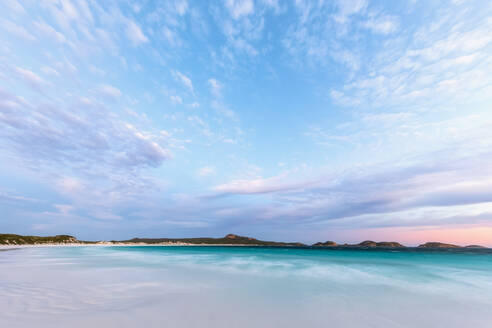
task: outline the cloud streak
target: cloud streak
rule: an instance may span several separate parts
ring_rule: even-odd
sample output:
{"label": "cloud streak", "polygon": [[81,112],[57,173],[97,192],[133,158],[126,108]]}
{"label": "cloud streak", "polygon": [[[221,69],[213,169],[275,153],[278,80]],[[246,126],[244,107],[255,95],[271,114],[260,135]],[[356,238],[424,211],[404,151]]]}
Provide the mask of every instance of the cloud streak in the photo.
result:
{"label": "cloud streak", "polygon": [[[476,205],[492,203],[490,183],[492,179],[492,170],[483,170],[482,163],[492,161],[492,153],[485,153],[474,157],[456,159],[449,161],[442,159],[437,161],[404,166],[398,169],[380,169],[390,164],[383,163],[370,167],[353,169],[307,179],[296,179],[294,174],[270,178],[233,181],[215,188],[220,195],[255,195],[268,194],[277,205],[258,208],[257,216],[278,222],[285,220],[295,219],[297,224],[310,223],[322,223],[334,220],[350,224],[350,218],[367,215],[367,220],[362,224],[366,227],[379,226],[381,218],[390,217],[394,219],[385,222],[385,226],[398,226],[410,224],[404,211],[432,208],[452,209],[464,205]],[[442,221],[442,217],[435,213],[426,219],[429,225],[453,224],[457,221]],[[369,215],[378,215],[373,219]],[[397,213],[402,213],[400,218]]]}

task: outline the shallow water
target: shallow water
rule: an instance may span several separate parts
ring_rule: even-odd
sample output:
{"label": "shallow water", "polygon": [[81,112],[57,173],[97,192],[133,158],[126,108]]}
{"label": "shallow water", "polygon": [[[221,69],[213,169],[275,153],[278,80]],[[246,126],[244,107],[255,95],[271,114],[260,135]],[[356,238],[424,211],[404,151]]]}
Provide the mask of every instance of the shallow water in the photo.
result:
{"label": "shallow water", "polygon": [[58,327],[64,325],[73,327],[228,327],[492,327],[492,251],[382,251],[236,247],[52,247],[48,248],[27,248],[0,253],[0,327]]}

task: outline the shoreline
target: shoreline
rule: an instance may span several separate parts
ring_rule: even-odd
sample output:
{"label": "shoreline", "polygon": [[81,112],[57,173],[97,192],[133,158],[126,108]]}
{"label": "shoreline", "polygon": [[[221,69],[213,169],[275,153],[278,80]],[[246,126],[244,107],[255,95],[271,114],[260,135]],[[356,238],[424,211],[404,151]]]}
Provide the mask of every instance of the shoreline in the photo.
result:
{"label": "shoreline", "polygon": [[370,240],[366,240],[357,244],[339,243],[332,241],[318,242],[311,245],[298,242],[285,242],[265,241],[254,238],[232,234],[228,234],[222,238],[204,237],[180,238],[134,238],[126,240],[102,240],[96,241],[80,240],[73,236],[69,235],[41,236],[25,236],[14,234],[0,234],[0,248],[25,247],[59,247],[63,246],[68,247],[115,246],[131,247],[138,246],[199,246],[222,247],[273,247],[296,248],[349,249],[387,249],[396,250],[417,248],[422,249],[470,249],[489,248],[477,244],[462,246],[454,244],[432,241],[413,246],[407,246],[395,241],[382,241],[378,242]]}
{"label": "shoreline", "polygon": [[492,248],[488,247],[474,248],[461,247],[455,248],[435,247],[437,248],[424,248],[416,246],[394,247],[364,247],[344,246],[340,245],[336,246],[303,246],[281,245],[242,244],[209,244],[179,243],[155,243],[151,244],[147,243],[122,243],[98,242],[96,243],[56,243],[34,244],[14,244],[8,245],[4,244],[0,245],[0,251],[6,251],[27,248],[35,248],[72,247],[240,247],[293,248],[320,250],[363,250],[374,251],[378,250],[387,251],[412,251],[416,250],[425,251],[464,251],[491,250]]}
{"label": "shoreline", "polygon": [[[40,244],[34,244],[0,245],[0,250],[5,250],[27,248],[50,247],[110,247],[114,246],[121,247],[127,247],[146,246],[150,247],[155,246],[170,246],[168,247],[177,246],[201,246],[218,247],[222,246],[229,247],[300,247],[298,246],[281,246],[271,245],[249,244],[203,244],[181,243],[156,243],[152,244],[144,243],[120,243],[100,242],[98,243],[90,243],[86,244],[78,243],[62,243],[56,244],[52,243]],[[307,247],[302,248],[309,248],[309,246],[305,246]]]}

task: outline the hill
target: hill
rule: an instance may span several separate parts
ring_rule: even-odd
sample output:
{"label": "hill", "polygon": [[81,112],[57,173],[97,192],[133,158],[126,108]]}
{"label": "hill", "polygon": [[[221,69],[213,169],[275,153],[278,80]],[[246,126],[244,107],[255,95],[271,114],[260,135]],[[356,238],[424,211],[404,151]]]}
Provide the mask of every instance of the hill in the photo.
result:
{"label": "hill", "polygon": [[339,245],[335,242],[331,241],[326,241],[324,242],[318,242],[312,245],[312,246],[317,247],[336,247]]}
{"label": "hill", "polygon": [[307,246],[301,243],[289,243],[269,241],[264,241],[249,237],[241,236],[233,234],[229,234],[224,237],[220,238],[211,238],[207,237],[201,238],[133,238],[133,239],[116,242],[114,243],[130,243],[128,244],[137,243],[151,244],[170,243],[182,244],[205,245],[249,245],[272,246]]}
{"label": "hill", "polygon": [[427,242],[427,243],[419,245],[418,248],[459,248],[462,247],[457,245],[444,243],[436,242]]}
{"label": "hill", "polygon": [[39,236],[25,236],[13,234],[0,234],[0,245],[12,245],[35,244],[58,244],[81,243],[75,237],[68,235],[61,235],[41,237]]}
{"label": "hill", "polygon": [[339,245],[333,241],[319,242],[312,245],[314,247],[321,247],[344,248],[402,248],[406,247],[397,242],[375,242],[370,240],[366,240],[358,244],[345,244]]}

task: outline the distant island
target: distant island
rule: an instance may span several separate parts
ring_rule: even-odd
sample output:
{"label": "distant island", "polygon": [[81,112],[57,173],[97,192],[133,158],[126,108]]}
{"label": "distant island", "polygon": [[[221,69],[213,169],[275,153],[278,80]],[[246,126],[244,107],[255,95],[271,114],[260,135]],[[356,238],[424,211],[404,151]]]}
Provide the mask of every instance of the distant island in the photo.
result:
{"label": "distant island", "polygon": [[[286,242],[264,241],[249,237],[241,236],[233,234],[229,234],[221,238],[212,238],[208,237],[200,238],[135,238],[127,240],[118,241],[114,240],[108,241],[83,241],[69,235],[43,236],[26,236],[14,234],[0,234],[0,245],[7,245],[11,246],[20,245],[124,245],[132,246],[143,245],[184,246],[188,245],[229,246],[261,246],[284,247],[299,247],[341,249],[393,249],[416,248],[405,246],[397,242],[378,242],[367,240],[357,244],[338,244],[333,241],[318,242],[312,245],[308,245],[298,242]],[[468,249],[487,248],[483,246],[477,245],[460,246],[452,244],[436,242],[428,242],[415,247],[421,249],[447,249],[464,248]]]}
{"label": "distant island", "polygon": [[320,242],[316,243],[311,246],[316,247],[335,247],[339,248],[344,247],[369,248],[403,248],[407,247],[397,242],[377,242],[369,240],[367,240],[357,244],[336,244],[338,243],[332,241]]}

